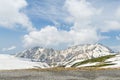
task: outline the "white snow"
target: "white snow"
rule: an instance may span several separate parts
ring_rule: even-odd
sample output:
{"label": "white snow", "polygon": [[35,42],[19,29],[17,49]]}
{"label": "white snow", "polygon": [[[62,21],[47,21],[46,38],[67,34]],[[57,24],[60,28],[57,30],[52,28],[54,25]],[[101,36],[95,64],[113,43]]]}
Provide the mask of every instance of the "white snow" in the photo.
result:
{"label": "white snow", "polygon": [[100,62],[97,62],[93,63],[89,63],[78,66],[76,67],[82,67],[93,66],[99,63]]}
{"label": "white snow", "polygon": [[69,63],[65,63],[67,64],[66,67],[67,68],[71,67],[73,64],[83,61],[84,60],[76,60],[70,63],[68,62]]}
{"label": "white snow", "polygon": [[107,60],[105,61],[108,62],[115,64],[116,65],[111,65],[103,67],[101,68],[120,68],[120,54],[119,54],[114,57]]}
{"label": "white snow", "polygon": [[18,69],[24,69],[35,68],[39,67],[42,68],[49,67],[47,64],[38,62],[33,62],[27,59],[18,58],[13,56],[4,54],[0,54],[0,70],[5,70]]}

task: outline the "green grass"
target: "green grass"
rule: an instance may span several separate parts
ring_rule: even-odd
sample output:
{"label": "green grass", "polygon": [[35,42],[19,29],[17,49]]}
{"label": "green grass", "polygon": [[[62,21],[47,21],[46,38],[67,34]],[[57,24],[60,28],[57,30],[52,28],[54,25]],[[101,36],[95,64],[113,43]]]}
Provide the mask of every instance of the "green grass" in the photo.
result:
{"label": "green grass", "polygon": [[116,65],[113,63],[103,63],[101,64],[90,66],[87,67],[100,67],[112,65]]}
{"label": "green grass", "polygon": [[[90,59],[80,62],[74,64],[70,67],[76,67],[83,64],[96,62],[103,62],[108,59],[114,57],[116,55],[108,55],[104,56],[96,58]],[[104,63],[104,65],[105,65],[105,64]],[[107,64],[106,63],[106,65],[107,65]]]}

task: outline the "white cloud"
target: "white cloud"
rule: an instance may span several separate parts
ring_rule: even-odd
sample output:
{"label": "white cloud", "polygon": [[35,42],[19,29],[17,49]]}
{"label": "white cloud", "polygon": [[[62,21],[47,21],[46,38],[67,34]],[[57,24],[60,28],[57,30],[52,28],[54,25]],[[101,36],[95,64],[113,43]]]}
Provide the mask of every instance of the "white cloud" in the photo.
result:
{"label": "white cloud", "polygon": [[25,15],[22,11],[21,13],[21,9],[25,8],[28,4],[27,4],[26,0],[0,0],[0,26],[8,28],[13,28],[17,26],[15,25],[22,25],[23,27],[24,28],[25,28],[29,31],[34,30],[34,27],[33,29],[32,24],[27,16],[28,15]]}
{"label": "white cloud", "polygon": [[94,15],[98,13],[98,10],[97,12],[96,8],[93,7],[90,3],[85,0],[66,0],[65,6],[70,14],[71,16],[72,17],[78,20],[82,20],[86,19],[84,20],[88,19],[87,20],[93,16]]}
{"label": "white cloud", "polygon": [[111,31],[120,30],[120,22],[117,20],[108,20],[110,21],[105,21],[105,27],[101,27],[101,31],[103,32],[107,32]]}
{"label": "white cloud", "polygon": [[48,26],[44,28],[43,28],[39,31],[35,31],[31,32],[27,35],[24,36],[24,43],[25,45],[23,46],[27,47],[36,46],[51,47],[54,48],[58,48],[63,47],[61,48],[67,47],[71,45],[75,45],[89,43],[93,43],[97,41],[98,41],[99,37],[94,29],[90,30],[91,29],[83,29],[78,32],[73,30],[68,31],[62,30],[58,30],[56,27],[52,26]]}
{"label": "white cloud", "polygon": [[116,17],[120,17],[120,7],[118,7],[115,14]]}
{"label": "white cloud", "polygon": [[8,48],[3,48],[2,51],[8,51],[16,49],[16,46],[12,46]]}
{"label": "white cloud", "polygon": [[102,33],[103,32],[107,32],[111,31],[120,30],[120,7],[118,7],[115,11],[112,16],[113,18],[108,20],[104,20],[104,22],[103,22],[105,27],[100,27]]}
{"label": "white cloud", "polygon": [[70,21],[75,25],[71,28],[76,30],[85,29],[96,28],[94,26],[90,26],[92,23],[92,19],[96,17],[95,16],[100,14],[101,13],[101,9],[97,9],[94,7],[93,7],[91,3],[85,0],[66,0],[65,5],[65,7],[69,14],[68,18],[66,20]]}
{"label": "white cloud", "polygon": [[112,19],[107,20],[103,20],[105,21],[103,22],[105,27],[99,27],[101,30],[101,32],[108,32],[113,31],[120,30],[120,7],[118,7],[115,11],[112,16]]}
{"label": "white cloud", "polygon": [[[94,43],[101,39],[99,38],[104,38],[97,33],[97,29],[95,27],[88,25],[92,23],[91,22],[90,20],[91,20],[93,16],[97,15],[99,13],[99,9],[94,8],[90,3],[85,0],[66,0],[64,7],[65,7],[69,14],[68,14],[69,16],[72,20],[73,26],[71,27],[69,31],[63,30],[59,30],[55,27],[57,26],[47,26],[41,29],[42,30],[32,31],[28,34],[24,36],[24,41],[23,39],[24,45],[25,47],[38,46],[50,47],[54,48],[58,48],[63,47],[61,48],[67,47],[71,45],[77,45],[79,44]],[[60,15],[59,17],[61,17]]]}

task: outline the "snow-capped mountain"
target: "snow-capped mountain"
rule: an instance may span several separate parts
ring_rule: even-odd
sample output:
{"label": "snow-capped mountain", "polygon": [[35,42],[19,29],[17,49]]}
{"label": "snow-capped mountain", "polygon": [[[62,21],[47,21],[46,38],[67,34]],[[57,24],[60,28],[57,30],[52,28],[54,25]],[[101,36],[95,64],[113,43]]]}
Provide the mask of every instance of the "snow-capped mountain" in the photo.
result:
{"label": "snow-capped mountain", "polygon": [[31,59],[31,61],[38,62],[46,63],[47,64],[52,67],[57,66],[61,66],[70,67],[74,64],[78,62],[84,61],[90,59],[96,58],[108,55],[110,55],[114,54],[114,52],[108,48],[100,44],[88,44],[84,45],[79,45],[67,48],[68,49],[62,50],[55,50],[51,48],[51,49],[39,47],[35,47],[27,50],[24,50],[24,51],[17,54],[16,57],[25,58]]}

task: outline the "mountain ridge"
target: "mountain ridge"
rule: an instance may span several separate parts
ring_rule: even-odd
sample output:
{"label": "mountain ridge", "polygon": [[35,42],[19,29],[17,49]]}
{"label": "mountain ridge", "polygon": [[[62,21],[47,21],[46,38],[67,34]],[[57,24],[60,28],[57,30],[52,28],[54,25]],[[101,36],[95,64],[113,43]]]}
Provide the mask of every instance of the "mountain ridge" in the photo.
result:
{"label": "mountain ridge", "polygon": [[51,48],[49,48],[37,47],[39,46],[31,48],[27,50],[25,50],[17,54],[16,57],[25,58],[31,59],[32,61],[37,62],[42,62],[46,63],[51,67],[56,67],[60,66],[71,67],[72,65],[72,63],[78,62],[94,58],[97,58],[103,56],[115,54],[112,50],[101,44],[87,44],[83,45],[78,45],[70,47],[66,48],[68,49],[60,50],[55,50]]}

